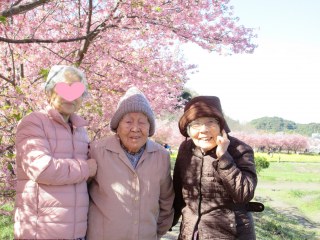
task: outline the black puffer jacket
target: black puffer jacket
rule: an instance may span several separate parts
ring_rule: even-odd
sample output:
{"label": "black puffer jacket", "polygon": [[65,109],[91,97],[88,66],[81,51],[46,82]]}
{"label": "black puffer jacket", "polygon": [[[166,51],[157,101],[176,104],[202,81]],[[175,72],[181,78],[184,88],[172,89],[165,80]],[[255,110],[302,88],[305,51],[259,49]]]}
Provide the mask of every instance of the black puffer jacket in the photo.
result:
{"label": "black puffer jacket", "polygon": [[174,204],[175,214],[174,225],[177,223],[182,213],[179,239],[187,240],[191,240],[196,227],[198,230],[200,240],[207,239],[244,239],[248,240],[255,239],[255,235],[253,221],[251,213],[240,207],[249,202],[254,197],[254,193],[257,183],[257,178],[254,161],[254,156],[252,148],[236,138],[228,136],[230,143],[228,150],[219,160],[216,156],[216,147],[205,155],[201,153],[200,149],[196,147],[191,139],[183,142],[180,147],[175,166],[173,179],[176,196]]}

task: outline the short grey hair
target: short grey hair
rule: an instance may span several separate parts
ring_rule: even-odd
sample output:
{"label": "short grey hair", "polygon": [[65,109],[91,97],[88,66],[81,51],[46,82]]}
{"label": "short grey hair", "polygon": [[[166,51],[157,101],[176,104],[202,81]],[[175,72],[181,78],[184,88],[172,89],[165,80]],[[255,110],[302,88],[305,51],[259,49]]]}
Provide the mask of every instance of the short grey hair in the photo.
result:
{"label": "short grey hair", "polygon": [[85,74],[80,70],[77,68],[72,66],[62,65],[53,65],[50,70],[46,81],[44,87],[46,93],[48,93],[52,91],[56,84],[60,82],[64,82],[65,78],[65,73],[69,72],[70,73],[75,75],[79,77],[81,84],[82,82],[85,86],[85,90],[82,96],[83,97],[89,96],[88,91],[88,86]]}

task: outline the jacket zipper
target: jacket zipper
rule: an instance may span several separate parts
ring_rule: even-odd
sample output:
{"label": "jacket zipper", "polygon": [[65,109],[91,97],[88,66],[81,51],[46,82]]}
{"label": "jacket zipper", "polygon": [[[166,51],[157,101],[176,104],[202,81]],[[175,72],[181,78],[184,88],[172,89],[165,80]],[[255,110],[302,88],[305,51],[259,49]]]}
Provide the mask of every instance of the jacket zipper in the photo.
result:
{"label": "jacket zipper", "polygon": [[[74,214],[73,231],[73,238],[75,238],[76,218],[76,207],[77,199],[76,188],[76,184],[74,184],[74,194],[75,198],[74,203]],[[73,128],[72,124],[69,125],[71,134],[72,142],[73,151],[72,154],[72,159],[75,159],[75,149],[74,142],[75,130]]]}
{"label": "jacket zipper", "polygon": [[[201,211],[202,195],[202,181],[203,169],[203,165],[204,159],[205,158],[201,157],[201,162],[200,173],[199,190],[199,196],[198,213],[198,218],[196,222],[196,224],[194,228],[193,235],[193,237],[196,231],[197,229],[198,231],[198,226],[201,219]],[[199,235],[199,230],[198,233]]]}

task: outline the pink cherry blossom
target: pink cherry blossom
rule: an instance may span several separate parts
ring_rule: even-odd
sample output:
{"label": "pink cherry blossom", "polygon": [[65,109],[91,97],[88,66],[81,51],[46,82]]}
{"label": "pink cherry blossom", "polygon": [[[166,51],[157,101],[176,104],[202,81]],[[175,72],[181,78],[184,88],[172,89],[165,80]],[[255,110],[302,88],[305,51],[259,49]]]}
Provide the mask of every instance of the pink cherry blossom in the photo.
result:
{"label": "pink cherry blossom", "polygon": [[194,64],[187,64],[180,51],[181,43],[192,42],[208,50],[223,54],[242,53],[252,53],[256,46],[253,41],[256,37],[254,30],[240,25],[228,0],[170,1],[155,0],[141,1],[87,0],[41,1],[37,0],[29,1],[25,0],[19,1],[2,0],[0,6],[0,141],[1,145],[0,156],[0,166],[5,166],[10,159],[14,159],[14,135],[17,122],[28,113],[43,108],[47,102],[43,89],[44,78],[52,65],[60,64],[75,65],[85,72],[89,83],[91,97],[86,100],[80,112],[90,123],[89,131],[91,140],[109,133],[109,120],[117,105],[118,100],[129,87],[135,85],[145,93],[157,115],[164,112],[175,111],[185,84],[188,80],[188,71],[196,69]]}

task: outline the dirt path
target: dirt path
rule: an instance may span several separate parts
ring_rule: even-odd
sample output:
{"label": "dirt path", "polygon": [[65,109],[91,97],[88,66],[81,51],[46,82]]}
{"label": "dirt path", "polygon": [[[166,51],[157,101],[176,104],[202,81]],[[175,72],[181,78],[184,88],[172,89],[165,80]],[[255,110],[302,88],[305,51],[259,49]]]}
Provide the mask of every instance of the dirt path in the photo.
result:
{"label": "dirt path", "polygon": [[[291,205],[286,202],[285,199],[281,199],[279,196],[275,197],[276,196],[269,196],[265,194],[267,193],[262,194],[258,189],[256,197],[257,200],[263,202],[270,207],[275,211],[297,222],[302,226],[303,226],[307,229],[314,231],[318,234],[320,240],[320,215],[316,215],[308,217],[303,214],[298,208]],[[302,190],[315,191],[319,191],[320,187],[320,183],[310,182],[312,183],[298,183],[282,182],[272,183],[264,182],[260,182],[258,188],[270,191],[275,192],[283,190]]]}
{"label": "dirt path", "polygon": [[[319,191],[320,187],[320,183],[313,182],[309,183],[303,183],[279,182],[275,183],[265,182],[260,182],[257,189],[256,194],[256,199],[261,199],[259,200],[268,204],[268,205],[276,210],[277,209],[284,213],[286,216],[290,212],[292,212],[292,215],[299,216],[303,217],[303,214],[299,212],[299,209],[292,206],[286,203],[285,199],[281,199],[279,196],[275,197],[269,196],[263,191],[259,190],[266,190],[276,192],[283,190],[306,191],[304,190],[313,191]],[[311,222],[312,220],[316,225],[320,226],[320,215],[318,216],[312,216]],[[309,219],[305,221],[310,221]]]}

